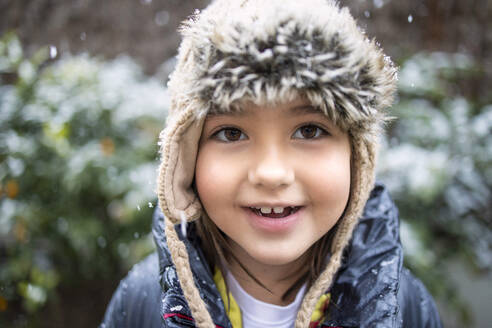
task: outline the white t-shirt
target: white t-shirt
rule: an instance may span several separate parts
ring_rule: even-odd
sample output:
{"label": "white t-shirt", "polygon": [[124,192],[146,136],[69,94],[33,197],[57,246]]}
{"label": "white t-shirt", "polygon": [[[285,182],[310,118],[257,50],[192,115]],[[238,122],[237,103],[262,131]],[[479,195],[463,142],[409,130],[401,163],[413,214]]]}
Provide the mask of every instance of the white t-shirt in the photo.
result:
{"label": "white t-shirt", "polygon": [[226,279],[229,290],[236,301],[241,311],[243,328],[293,328],[298,311],[305,293],[306,285],[305,283],[298,292],[294,301],[290,304],[286,306],[279,306],[263,302],[256,299],[243,290],[243,289],[231,273],[227,271]]}

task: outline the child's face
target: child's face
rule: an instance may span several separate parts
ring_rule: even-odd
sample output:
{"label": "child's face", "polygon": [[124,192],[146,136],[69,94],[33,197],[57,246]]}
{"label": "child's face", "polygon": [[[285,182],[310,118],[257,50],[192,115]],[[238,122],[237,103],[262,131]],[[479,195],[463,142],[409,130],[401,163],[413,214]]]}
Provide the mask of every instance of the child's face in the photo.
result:
{"label": "child's face", "polygon": [[[252,260],[264,265],[285,265],[297,260],[320,238],[333,227],[342,214],[348,201],[350,186],[350,163],[351,149],[348,135],[337,127],[319,111],[313,109],[307,101],[299,99],[292,102],[270,107],[247,104],[241,114],[230,114],[210,115],[206,119],[200,141],[195,174],[197,190],[202,203],[211,220],[233,241],[235,255],[241,260],[241,256],[249,255],[248,264]],[[259,207],[272,214],[260,215]],[[277,215],[272,207],[281,212]]]}

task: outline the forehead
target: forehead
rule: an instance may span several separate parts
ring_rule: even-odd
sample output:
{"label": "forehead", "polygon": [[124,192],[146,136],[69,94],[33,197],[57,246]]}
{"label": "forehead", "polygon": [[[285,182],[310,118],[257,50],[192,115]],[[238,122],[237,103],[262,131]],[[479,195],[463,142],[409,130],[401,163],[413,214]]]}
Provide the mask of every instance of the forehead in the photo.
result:
{"label": "forehead", "polygon": [[307,100],[300,98],[292,101],[281,103],[260,104],[256,104],[250,101],[239,104],[232,105],[228,110],[212,110],[207,114],[207,118],[211,118],[219,116],[224,116],[242,118],[249,116],[253,116],[256,114],[261,114],[266,111],[273,111],[279,114],[291,116],[299,116],[309,114],[314,114],[324,116],[322,110],[315,106],[314,106]]}

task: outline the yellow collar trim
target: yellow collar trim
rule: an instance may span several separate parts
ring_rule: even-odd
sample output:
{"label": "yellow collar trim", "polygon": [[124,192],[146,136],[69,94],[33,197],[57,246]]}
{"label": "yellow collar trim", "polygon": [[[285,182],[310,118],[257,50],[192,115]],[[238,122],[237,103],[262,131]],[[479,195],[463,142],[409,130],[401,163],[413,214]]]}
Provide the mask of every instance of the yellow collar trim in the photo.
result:
{"label": "yellow collar trim", "polygon": [[240,309],[237,303],[230,292],[226,295],[226,288],[225,281],[221,272],[218,268],[216,268],[213,279],[223,301],[225,310],[233,328],[242,328],[242,318]]}

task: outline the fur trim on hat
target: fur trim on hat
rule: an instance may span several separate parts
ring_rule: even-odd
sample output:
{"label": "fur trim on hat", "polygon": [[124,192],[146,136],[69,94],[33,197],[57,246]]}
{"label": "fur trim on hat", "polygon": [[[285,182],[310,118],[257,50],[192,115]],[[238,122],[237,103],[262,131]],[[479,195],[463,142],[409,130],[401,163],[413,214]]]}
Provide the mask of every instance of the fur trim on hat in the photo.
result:
{"label": "fur trim on hat", "polygon": [[[190,40],[188,56],[192,56],[193,67],[187,88],[191,97],[196,96],[206,105],[199,110],[202,116],[212,109],[228,112],[233,104],[247,100],[257,103],[270,103],[294,98],[298,92],[305,94],[313,104],[319,106],[321,110],[345,130],[358,124],[367,125],[368,121],[382,120],[383,110],[391,104],[394,90],[395,69],[388,57],[384,56],[374,41],[370,41],[358,27],[346,8],[338,9],[333,2],[324,0],[296,1],[271,0],[266,1],[249,1],[245,4],[235,1],[228,1],[226,10],[217,8],[224,5],[224,1],[217,1],[201,15],[189,20],[182,28],[183,37]],[[222,12],[224,16],[218,17],[217,11]]]}

